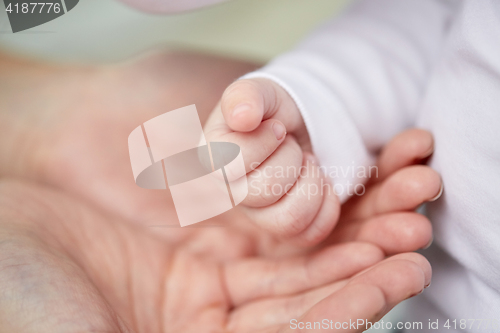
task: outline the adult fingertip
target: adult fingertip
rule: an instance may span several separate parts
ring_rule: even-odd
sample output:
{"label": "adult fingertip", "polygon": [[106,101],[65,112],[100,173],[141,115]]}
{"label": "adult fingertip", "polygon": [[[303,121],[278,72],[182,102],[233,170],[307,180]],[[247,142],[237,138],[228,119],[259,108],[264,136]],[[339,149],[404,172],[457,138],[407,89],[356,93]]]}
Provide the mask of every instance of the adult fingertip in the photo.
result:
{"label": "adult fingertip", "polygon": [[402,149],[403,147],[409,155],[414,155],[416,160],[420,159],[421,160],[428,158],[434,151],[434,139],[431,133],[425,130],[421,129],[415,128],[402,133],[398,139],[400,143],[406,142],[406,144],[402,145]]}
{"label": "adult fingertip", "polygon": [[418,131],[418,135],[420,136],[420,142],[422,154],[421,153],[420,159],[424,160],[430,156],[434,153],[435,147],[434,139],[431,133],[427,131],[419,129],[415,130]]}
{"label": "adult fingertip", "polygon": [[394,211],[413,210],[421,204],[432,199],[436,200],[441,192],[441,187],[442,183],[441,176],[434,170],[427,166],[419,165],[416,165],[407,167],[396,172],[388,178],[381,186],[379,195],[377,199],[377,207],[379,213]]}
{"label": "adult fingertip", "polygon": [[425,159],[431,155],[434,151],[434,139],[431,133],[425,130],[414,128],[406,131],[402,133],[393,140],[393,143],[400,146],[409,156],[413,155],[417,159]]}
{"label": "adult fingertip", "polygon": [[432,277],[432,267],[428,260],[422,255],[418,253],[412,252],[407,253],[403,253],[395,255],[389,258],[392,260],[404,260],[412,262],[418,266],[422,271],[424,275],[424,283],[423,281],[424,290],[430,284]]}
{"label": "adult fingertip", "polygon": [[421,248],[424,250],[428,249],[432,244],[433,242],[433,237],[431,234],[431,237],[427,244],[423,247]]}
{"label": "adult fingertip", "polygon": [[429,157],[433,154],[435,145],[434,143],[434,139],[431,133],[422,129],[409,129],[395,136],[384,148],[380,156],[379,163],[380,170],[379,171],[380,175],[379,180],[382,180],[392,173],[406,166],[426,162]]}
{"label": "adult fingertip", "polygon": [[433,197],[428,200],[428,202],[433,202],[437,200],[442,196],[444,189],[444,185],[441,179],[441,183],[440,188],[437,194]]}

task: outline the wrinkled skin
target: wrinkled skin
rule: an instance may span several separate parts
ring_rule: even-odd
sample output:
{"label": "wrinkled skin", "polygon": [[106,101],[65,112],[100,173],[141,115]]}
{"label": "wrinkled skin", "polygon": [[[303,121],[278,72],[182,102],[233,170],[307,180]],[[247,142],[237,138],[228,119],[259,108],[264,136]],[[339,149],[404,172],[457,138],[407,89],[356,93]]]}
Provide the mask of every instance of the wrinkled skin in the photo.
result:
{"label": "wrinkled skin", "polygon": [[403,134],[387,145],[380,158],[380,177],[373,180],[363,197],[353,199],[343,206],[339,224],[327,241],[314,249],[299,248],[288,240],[274,238],[249,223],[237,209],[190,228],[179,228],[169,192],[140,189],[134,183],[128,160],[127,135],[140,123],[166,111],[195,103],[203,121],[229,83],[254,67],[248,64],[208,56],[173,54],[151,56],[129,64],[105,68],[55,68],[3,59],[0,63],[0,174],[0,275],[2,294],[0,301],[0,332],[209,332],[286,331],[290,318],[345,320],[352,318],[378,319],[400,301],[421,291],[430,281],[431,270],[426,260],[418,254],[406,253],[425,246],[431,240],[431,226],[425,218],[413,212],[417,206],[435,196],[441,186],[439,176],[429,168],[417,164],[432,152],[432,139],[428,133],[415,130]]}

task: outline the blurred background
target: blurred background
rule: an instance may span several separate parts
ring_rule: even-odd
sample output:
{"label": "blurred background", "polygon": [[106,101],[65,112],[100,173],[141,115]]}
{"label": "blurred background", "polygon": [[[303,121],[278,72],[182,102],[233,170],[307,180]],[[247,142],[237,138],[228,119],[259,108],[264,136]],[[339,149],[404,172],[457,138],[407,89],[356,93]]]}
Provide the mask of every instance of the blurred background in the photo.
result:
{"label": "blurred background", "polygon": [[[157,15],[140,12],[115,0],[80,0],[79,4],[69,12],[57,19],[31,29],[13,34],[6,15],[3,1],[0,2],[0,49],[8,52],[55,62],[112,63],[125,60],[145,52],[157,49],[188,49],[263,63],[288,50],[322,22],[336,15],[348,4],[350,0],[235,0],[192,12],[172,15]],[[384,317],[385,321],[397,322],[398,314],[404,311],[404,303]],[[370,330],[370,332],[392,332],[381,330]]]}
{"label": "blurred background", "polygon": [[157,48],[186,48],[261,62],[266,61],[278,54],[289,49],[310,31],[323,21],[337,13],[347,4],[348,0],[234,0],[200,10],[176,15],[157,15],[140,12],[121,3],[117,0],[80,0],[79,4],[69,12],[55,20],[22,32],[12,33],[4,8],[4,2],[0,2],[0,47],[5,50],[41,57],[52,61],[106,63],[129,58],[145,51]]}

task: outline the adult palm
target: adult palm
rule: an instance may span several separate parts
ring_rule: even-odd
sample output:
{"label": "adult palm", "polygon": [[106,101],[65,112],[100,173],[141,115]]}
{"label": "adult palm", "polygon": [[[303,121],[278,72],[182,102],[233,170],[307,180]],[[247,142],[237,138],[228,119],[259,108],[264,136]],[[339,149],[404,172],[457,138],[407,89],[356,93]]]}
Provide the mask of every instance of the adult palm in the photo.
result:
{"label": "adult palm", "polygon": [[[279,332],[294,328],[290,324],[293,319],[303,323],[326,320],[333,325],[359,319],[377,320],[397,303],[422,291],[430,281],[431,270],[427,260],[415,253],[399,254],[384,260],[384,253],[379,247],[364,242],[347,242],[325,247],[307,254],[289,256],[281,259],[270,259],[259,256],[257,243],[252,236],[229,228],[219,229],[211,235],[221,244],[216,248],[208,248],[201,252],[195,251],[187,244],[173,244],[151,233],[149,229],[96,210],[62,193],[36,185],[14,181],[1,181],[0,186],[0,275],[2,297],[0,301],[0,332],[9,332]],[[348,327],[344,331],[361,332],[366,326]]]}

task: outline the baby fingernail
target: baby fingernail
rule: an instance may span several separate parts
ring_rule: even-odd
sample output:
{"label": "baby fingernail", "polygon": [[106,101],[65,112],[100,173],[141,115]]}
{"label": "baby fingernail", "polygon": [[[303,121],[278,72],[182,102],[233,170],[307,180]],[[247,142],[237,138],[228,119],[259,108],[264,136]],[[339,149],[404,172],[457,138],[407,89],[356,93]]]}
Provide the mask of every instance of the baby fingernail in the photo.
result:
{"label": "baby fingernail", "polygon": [[279,122],[275,122],[272,126],[273,131],[277,140],[280,141],[285,136],[286,132],[284,125]]}
{"label": "baby fingernail", "polygon": [[235,106],[231,114],[234,117],[238,116],[250,110],[250,105],[246,103],[242,103]]}

